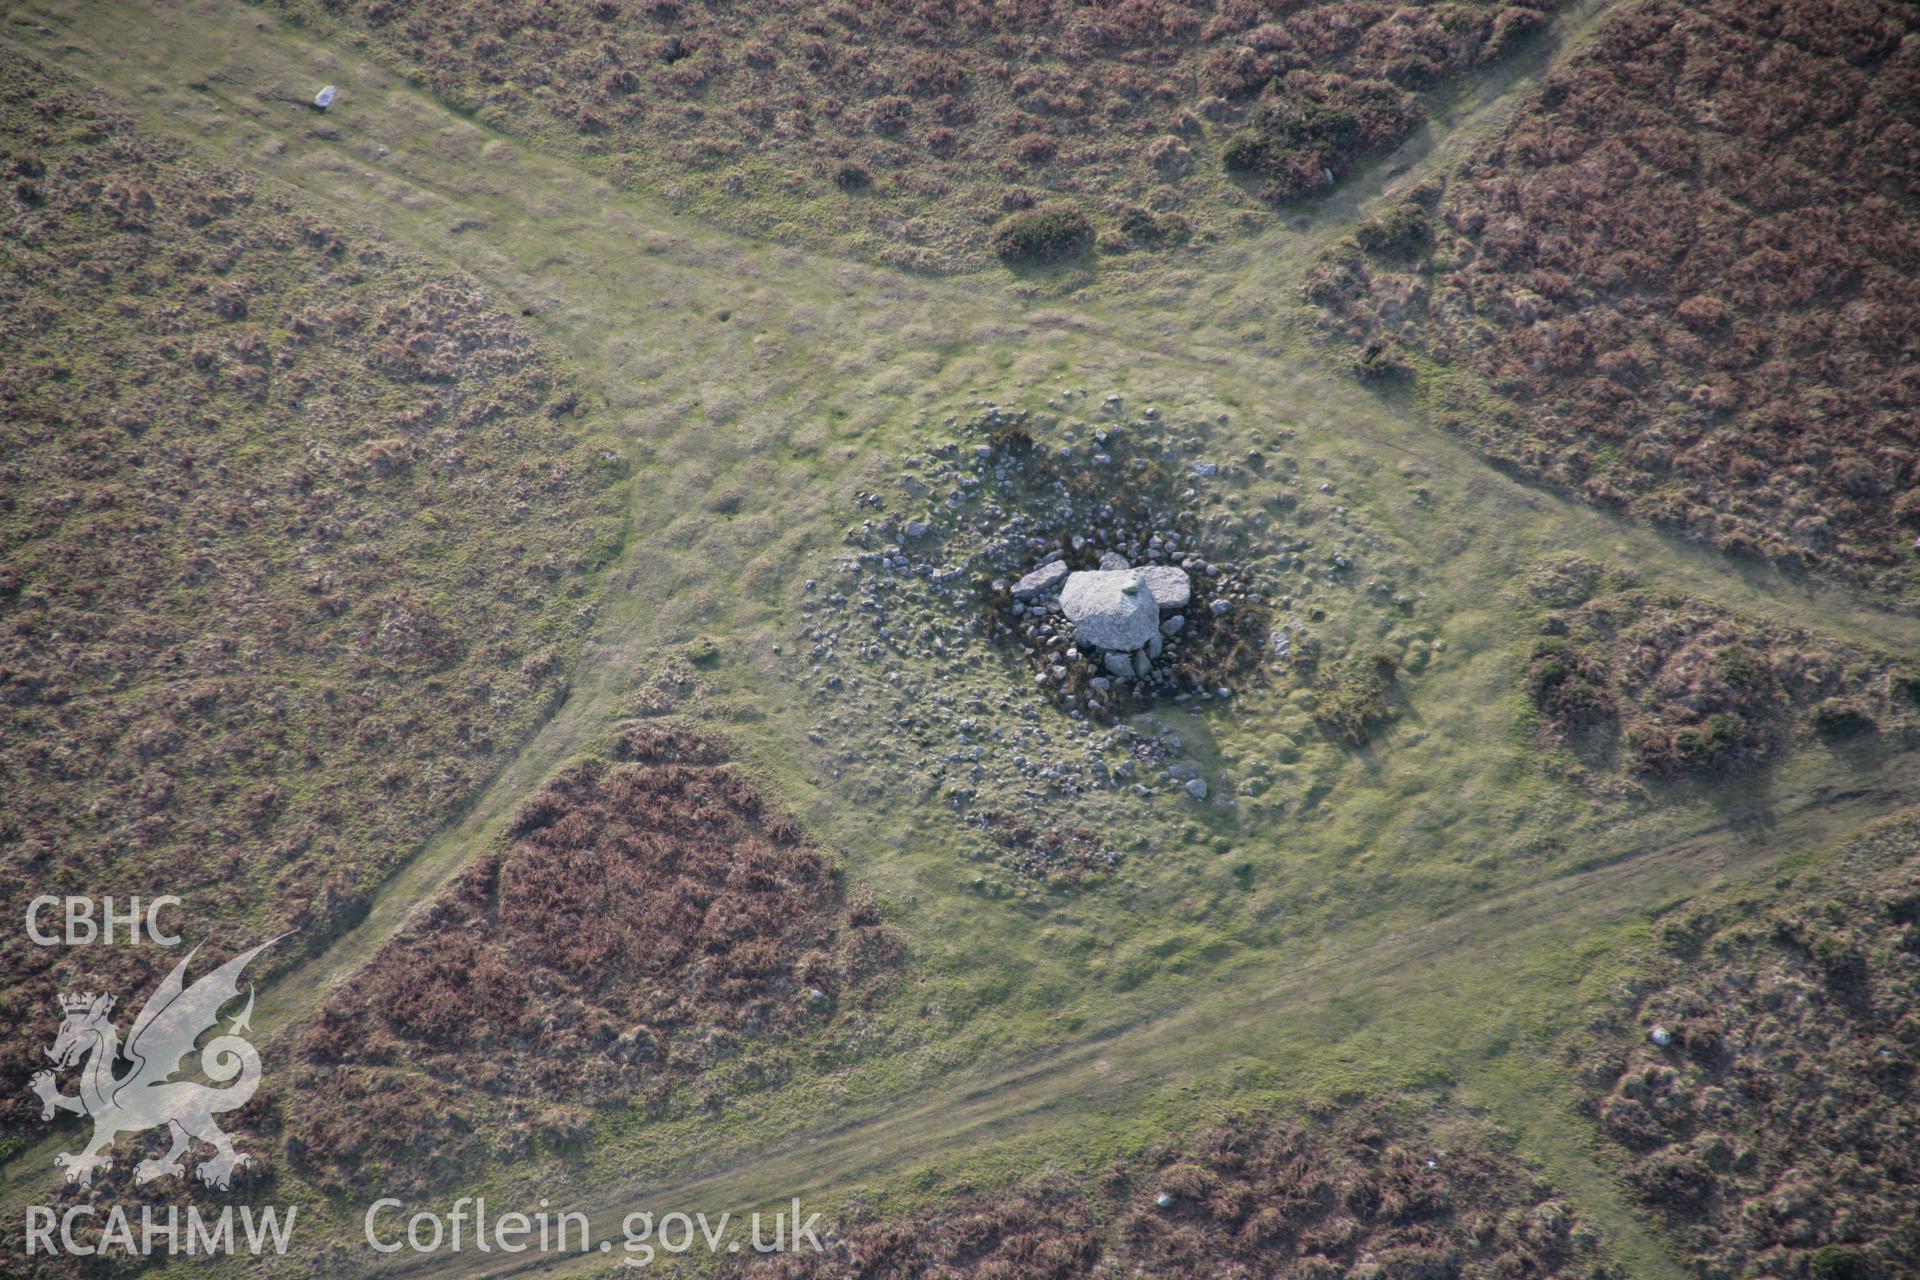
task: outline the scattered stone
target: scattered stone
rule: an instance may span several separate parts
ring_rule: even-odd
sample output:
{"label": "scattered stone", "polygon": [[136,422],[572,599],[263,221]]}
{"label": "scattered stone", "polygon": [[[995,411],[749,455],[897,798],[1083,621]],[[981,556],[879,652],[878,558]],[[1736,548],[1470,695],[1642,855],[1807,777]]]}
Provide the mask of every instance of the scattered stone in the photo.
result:
{"label": "scattered stone", "polygon": [[1025,575],[1014,584],[1011,592],[1015,599],[1022,600],[1054,594],[1068,578],[1070,571],[1064,562],[1056,560]]}
{"label": "scattered stone", "polygon": [[1210,608],[1212,614],[1216,617],[1225,615],[1229,612],[1231,607],[1228,601],[1221,599],[1216,599],[1211,603]]}
{"label": "scattered stone", "polygon": [[1185,783],[1185,789],[1190,796],[1197,800],[1204,800],[1208,797],[1209,791],[1208,785],[1203,778],[1196,777]]}
{"label": "scattered stone", "polygon": [[1135,675],[1132,660],[1129,654],[1117,651],[1107,651],[1103,657],[1103,662],[1107,670],[1115,677],[1123,679],[1130,679]]}
{"label": "scattered stone", "polygon": [[1162,620],[1160,627],[1162,634],[1168,637],[1176,636],[1183,628],[1185,624],[1185,616],[1180,614],[1175,614]]}
{"label": "scattered stone", "polygon": [[917,539],[924,537],[928,530],[928,526],[922,521],[915,519],[906,521],[905,529],[906,537]]}
{"label": "scattered stone", "polygon": [[316,94],[313,100],[314,107],[321,111],[325,111],[331,107],[337,98],[337,91],[334,85],[326,85]]}
{"label": "scattered stone", "polygon": [[1657,1025],[1652,1028],[1649,1038],[1656,1045],[1660,1047],[1668,1047],[1671,1043],[1671,1035],[1664,1026]]}
{"label": "scattered stone", "polygon": [[1128,559],[1118,553],[1107,551],[1100,554],[1099,567],[1101,571],[1124,571],[1132,567]]}

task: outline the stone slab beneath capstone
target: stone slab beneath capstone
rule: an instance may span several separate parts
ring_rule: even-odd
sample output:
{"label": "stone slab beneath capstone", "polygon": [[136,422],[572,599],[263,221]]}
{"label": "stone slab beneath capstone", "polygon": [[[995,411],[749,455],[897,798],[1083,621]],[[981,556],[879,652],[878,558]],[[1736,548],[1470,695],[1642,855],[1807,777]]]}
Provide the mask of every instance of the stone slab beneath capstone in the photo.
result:
{"label": "stone slab beneath capstone", "polygon": [[1141,576],[1160,609],[1170,611],[1186,607],[1191,598],[1191,584],[1189,576],[1185,570],[1171,566],[1145,566],[1136,570]]}

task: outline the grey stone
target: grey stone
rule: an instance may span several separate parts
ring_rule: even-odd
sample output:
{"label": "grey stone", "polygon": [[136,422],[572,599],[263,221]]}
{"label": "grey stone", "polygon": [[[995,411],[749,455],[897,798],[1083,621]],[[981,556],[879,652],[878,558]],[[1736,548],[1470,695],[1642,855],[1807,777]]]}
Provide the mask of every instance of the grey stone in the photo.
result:
{"label": "grey stone", "polygon": [[1196,777],[1186,783],[1186,789],[1189,795],[1198,800],[1205,800],[1209,793],[1208,786],[1204,779]]}
{"label": "grey stone", "polygon": [[1115,552],[1108,551],[1102,553],[1099,560],[1099,568],[1104,571],[1122,571],[1131,568],[1130,562],[1123,556]]}
{"label": "grey stone", "polygon": [[1136,677],[1143,680],[1147,678],[1151,671],[1150,661],[1147,654],[1144,650],[1136,650],[1132,656],[1133,664]]}
{"label": "grey stone", "polygon": [[1162,620],[1160,627],[1162,634],[1168,637],[1176,636],[1183,629],[1185,622],[1184,615],[1175,614]]}
{"label": "grey stone", "polygon": [[1113,676],[1124,679],[1131,679],[1134,673],[1131,657],[1127,653],[1116,651],[1109,651],[1104,654],[1103,661],[1106,668]]}
{"label": "grey stone", "polygon": [[1069,576],[1069,569],[1063,562],[1055,561],[1042,566],[1019,579],[1012,587],[1012,594],[1017,599],[1027,599],[1050,594],[1059,589]]}
{"label": "grey stone", "polygon": [[1162,610],[1172,610],[1184,608],[1191,600],[1191,585],[1189,575],[1182,569],[1170,566],[1147,566],[1135,571],[1140,574],[1158,607]]}
{"label": "grey stone", "polygon": [[928,532],[928,526],[920,520],[908,520],[905,526],[905,532],[908,537],[917,539],[922,537]]}
{"label": "grey stone", "polygon": [[1158,633],[1158,605],[1137,571],[1077,571],[1069,576],[1061,592],[1061,607],[1075,626],[1075,637],[1084,644],[1102,649],[1130,651],[1142,646]]}
{"label": "grey stone", "polygon": [[1158,659],[1163,649],[1163,640],[1158,634],[1149,639],[1146,651],[1149,659]]}
{"label": "grey stone", "polygon": [[1212,613],[1216,616],[1222,616],[1229,612],[1231,607],[1228,601],[1221,599],[1216,599],[1211,604],[1210,608]]}

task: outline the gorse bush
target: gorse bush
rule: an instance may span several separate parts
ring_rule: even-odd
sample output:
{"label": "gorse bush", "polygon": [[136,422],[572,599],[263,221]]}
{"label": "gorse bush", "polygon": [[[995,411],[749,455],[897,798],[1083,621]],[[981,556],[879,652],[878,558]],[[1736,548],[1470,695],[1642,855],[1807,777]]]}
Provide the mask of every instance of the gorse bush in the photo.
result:
{"label": "gorse bush", "polygon": [[1834,697],[1823,700],[1814,710],[1814,724],[1823,735],[1833,738],[1852,737],[1866,732],[1874,728],[1874,721],[1870,713],[1857,702],[1845,697]]}
{"label": "gorse bush", "polygon": [[1356,158],[1387,148],[1407,134],[1420,118],[1412,97],[1388,84],[1357,82],[1299,72],[1286,77],[1287,93],[1263,98],[1248,114],[1242,128],[1223,149],[1222,160],[1229,172],[1261,179],[1261,195],[1274,202],[1289,200],[1326,186],[1349,169]]}
{"label": "gorse bush", "polygon": [[1542,641],[1536,646],[1527,674],[1527,687],[1531,699],[1544,718],[1562,729],[1610,717],[1615,711],[1615,702],[1605,686],[1605,674],[1596,661],[1564,639],[1555,637]]}
{"label": "gorse bush", "polygon": [[1397,684],[1398,662],[1391,654],[1376,653],[1371,655],[1349,657],[1335,672],[1330,686],[1322,692],[1314,713],[1315,718],[1323,727],[1352,745],[1362,745],[1393,717],[1391,699]]}
{"label": "gorse bush", "polygon": [[1761,762],[1797,733],[1840,737],[1874,728],[1880,715],[1893,724],[1912,723],[1912,702],[1898,692],[1898,681],[1885,657],[1833,648],[1809,634],[1764,626],[1690,597],[1658,595],[1623,586],[1604,588],[1602,567],[1576,559],[1542,566],[1528,587],[1535,600],[1559,606],[1544,615],[1523,675],[1523,687],[1543,733],[1599,764],[1614,738],[1587,731],[1612,725],[1623,750],[1618,763],[1642,775],[1677,776],[1718,772]]}
{"label": "gorse bush", "polygon": [[1057,262],[1086,250],[1091,243],[1093,231],[1090,220],[1074,206],[1051,202],[1034,209],[1010,215],[996,227],[993,237],[994,252],[1005,262],[1020,264],[1043,264]]}
{"label": "gorse bush", "polygon": [[1858,1251],[1837,1246],[1827,1246],[1815,1254],[1809,1265],[1809,1276],[1814,1280],[1865,1280],[1870,1274],[1869,1266],[1864,1258]]}
{"label": "gorse bush", "polygon": [[1379,257],[1411,256],[1423,249],[1430,243],[1432,231],[1428,212],[1418,204],[1408,201],[1359,225],[1353,233],[1355,241],[1364,251]]}

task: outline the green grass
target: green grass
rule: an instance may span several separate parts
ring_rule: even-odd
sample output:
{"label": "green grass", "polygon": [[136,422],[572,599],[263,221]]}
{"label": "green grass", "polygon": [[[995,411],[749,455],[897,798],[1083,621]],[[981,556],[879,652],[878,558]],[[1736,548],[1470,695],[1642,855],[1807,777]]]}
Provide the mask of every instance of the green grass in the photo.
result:
{"label": "green grass", "polygon": [[[1573,1120],[1549,1104],[1538,1056],[1611,970],[1652,904],[1763,870],[1807,844],[1914,797],[1913,770],[1887,745],[1857,757],[1809,748],[1745,790],[1665,789],[1633,805],[1584,794],[1526,757],[1515,698],[1530,643],[1511,589],[1542,556],[1574,551],[1631,563],[1647,581],[1879,647],[1914,651],[1920,627],[1831,588],[1809,587],[1513,483],[1430,423],[1437,376],[1421,370],[1412,391],[1379,396],[1327,371],[1293,325],[1291,293],[1313,252],[1386,183],[1385,172],[1304,215],[1308,224],[1133,275],[1126,296],[1098,274],[1057,290],[993,273],[935,282],[715,233],[436,106],[375,65],[220,0],[160,12],[106,3],[20,10],[4,33],[121,87],[150,126],[189,134],[426,255],[444,255],[535,316],[545,339],[593,386],[631,464],[632,537],[565,701],[469,810],[387,886],[363,926],[261,999],[262,1026],[289,1027],[496,832],[518,799],[627,709],[654,663],[675,653],[703,655],[681,712],[734,742],[760,780],[887,903],[917,951],[916,973],[867,1046],[807,1057],[790,1087],[746,1096],[716,1119],[652,1124],[611,1112],[586,1152],[497,1171],[488,1188],[503,1199],[572,1193],[614,1219],[631,1206],[740,1207],[791,1195],[909,1207],[956,1185],[1012,1180],[1048,1163],[1076,1169],[1229,1110],[1387,1090],[1458,1090],[1509,1121],[1587,1213],[1613,1225],[1622,1256],[1660,1274],[1660,1248],[1635,1234]],[[1285,428],[1317,520],[1346,505],[1374,540],[1368,569],[1417,583],[1427,600],[1389,639],[1440,642],[1404,684],[1401,715],[1360,750],[1329,740],[1314,727],[1310,691],[1283,678],[1211,712],[1169,707],[1161,716],[1210,772],[1267,761],[1271,785],[1259,812],[1117,802],[1086,811],[1136,851],[1124,891],[982,900],[939,794],[874,766],[825,761],[806,733],[834,712],[796,679],[795,614],[803,578],[821,577],[857,514],[855,490],[890,491],[902,459],[949,435],[943,420],[983,398],[1040,409],[1060,385],[1156,405],[1210,455],[1231,458]],[[1328,619],[1330,642],[1376,644],[1382,615],[1355,606]],[[351,83],[353,107],[317,123],[301,103],[317,82]],[[835,750],[871,744],[888,725],[841,715]],[[1242,473],[1227,496],[1247,510],[1263,506],[1277,481]],[[1449,139],[1429,134],[1383,165],[1445,152]],[[15,1164],[11,1199],[39,1191],[40,1170]],[[357,1215],[340,1205],[328,1228],[356,1233]],[[1464,124],[1497,106],[1462,101]]]}

